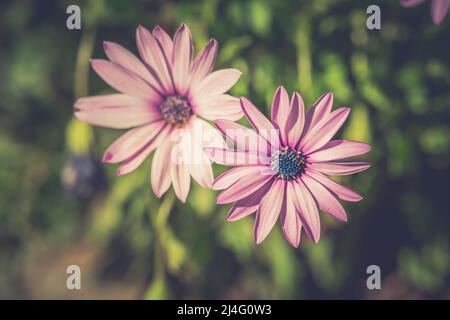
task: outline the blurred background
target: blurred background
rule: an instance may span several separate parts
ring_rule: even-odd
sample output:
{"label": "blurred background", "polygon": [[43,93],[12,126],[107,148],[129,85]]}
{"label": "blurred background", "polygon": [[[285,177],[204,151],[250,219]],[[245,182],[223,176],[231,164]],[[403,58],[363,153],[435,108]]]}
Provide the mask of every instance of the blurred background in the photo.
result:
{"label": "blurred background", "polygon": [[[313,298],[400,299],[450,299],[449,200],[450,162],[450,17],[438,26],[432,24],[429,1],[415,8],[402,8],[398,1],[376,1],[381,8],[382,30],[368,30],[366,9],[373,1],[349,1],[327,0],[303,1],[254,0],[132,1],[43,1],[21,0],[0,3],[0,298],[43,299],[53,298],[70,299],[261,298],[309,299]],[[111,92],[110,88],[89,67],[88,58],[105,58],[101,43],[106,40],[117,42],[136,53],[135,31],[139,23],[151,29],[158,24],[172,34],[181,22],[186,22],[192,30],[196,52],[213,36],[221,44],[216,68],[235,67],[245,72],[231,94],[250,98],[266,115],[276,87],[283,83],[290,93],[300,91],[308,108],[325,90],[334,92],[335,106],[350,105],[353,112],[339,136],[369,143],[374,147],[366,158],[374,164],[368,171],[339,179],[366,197],[360,203],[344,203],[350,219],[345,225],[321,213],[323,235],[317,246],[304,237],[299,249],[289,247],[278,226],[260,246],[255,245],[252,236],[253,216],[231,224],[225,220],[229,206],[215,206],[216,193],[202,188],[193,182],[187,203],[183,205],[169,193],[161,200],[152,194],[149,179],[149,160],[134,172],[122,177],[115,177],[115,166],[100,163],[103,152],[122,131],[91,127],[73,119],[73,103],[77,97]],[[81,290],[66,290],[66,267],[72,264],[81,266]],[[382,289],[369,291],[366,286],[367,267],[373,263],[381,267]],[[66,9],[72,3],[81,7],[82,30],[68,30]],[[225,169],[215,165],[216,176]]]}

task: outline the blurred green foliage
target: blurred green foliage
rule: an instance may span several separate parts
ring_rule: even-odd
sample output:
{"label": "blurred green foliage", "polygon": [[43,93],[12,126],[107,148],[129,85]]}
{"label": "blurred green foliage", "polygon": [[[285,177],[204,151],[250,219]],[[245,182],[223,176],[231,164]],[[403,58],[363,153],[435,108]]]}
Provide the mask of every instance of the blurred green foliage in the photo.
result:
{"label": "blurred green foliage", "polygon": [[[396,1],[382,1],[382,30],[370,31],[365,28],[367,1],[317,0],[313,1],[239,0],[65,1],[1,1],[0,8],[0,225],[0,298],[387,298],[450,298],[450,274],[448,188],[450,177],[450,128],[449,17],[440,27],[432,24],[427,4],[406,10]],[[350,218],[346,225],[322,215],[323,235],[318,246],[303,238],[299,249],[290,248],[277,226],[264,243],[257,246],[252,239],[253,217],[232,223],[225,220],[229,207],[215,205],[215,192],[201,188],[193,182],[187,204],[181,205],[170,192],[159,200],[152,193],[149,180],[150,159],[130,175],[116,178],[114,166],[99,164],[103,151],[121,133],[116,130],[94,128],[73,119],[73,101],[80,96],[113,92],[89,68],[89,57],[104,58],[102,40],[118,42],[136,53],[134,33],[139,23],[151,29],[156,23],[172,33],[182,21],[190,26],[197,52],[213,36],[220,44],[217,68],[232,66],[243,70],[243,76],[231,92],[236,96],[247,96],[267,114],[276,87],[282,83],[290,91],[300,91],[308,108],[325,91],[333,91],[336,105],[352,106],[351,117],[340,135],[348,139],[364,141],[373,145],[372,151],[366,158],[373,163],[371,170],[351,177],[341,177],[340,181],[361,192],[366,200],[356,204],[345,204]],[[83,291],[73,293],[64,289],[65,269],[70,264],[80,264],[83,274]],[[65,29],[66,7],[74,2],[81,6],[83,27],[80,32]],[[366,267],[372,264],[381,266],[383,281],[381,292],[369,292],[366,287]],[[215,176],[226,169],[216,165]]]}

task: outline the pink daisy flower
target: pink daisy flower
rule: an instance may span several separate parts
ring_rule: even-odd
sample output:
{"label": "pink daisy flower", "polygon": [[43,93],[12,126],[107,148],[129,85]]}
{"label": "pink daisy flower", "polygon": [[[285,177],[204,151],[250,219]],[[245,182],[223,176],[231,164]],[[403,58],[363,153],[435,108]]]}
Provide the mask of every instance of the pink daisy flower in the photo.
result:
{"label": "pink daisy flower", "polygon": [[[439,24],[443,21],[447,14],[450,7],[450,0],[432,0],[431,5],[431,14],[433,21],[435,24]],[[412,7],[420,4],[426,0],[402,0],[401,3],[404,7]]]}
{"label": "pink daisy flower", "polygon": [[[158,25],[150,32],[142,26],[138,27],[136,32],[137,46],[141,60],[119,44],[108,42],[104,42],[104,49],[109,60],[93,59],[90,65],[103,80],[121,93],[87,97],[77,100],[75,104],[75,114],[78,119],[98,126],[121,129],[131,129],[116,140],[104,153],[103,161],[107,163],[121,163],[116,175],[123,175],[134,170],[155,150],[151,171],[151,183],[154,193],[159,197],[166,192],[172,183],[178,198],[184,202],[189,192],[191,175],[201,186],[211,187],[213,176],[211,165],[203,151],[204,146],[223,146],[223,139],[220,133],[206,121],[220,119],[237,120],[243,116],[238,99],[225,93],[237,82],[242,72],[236,69],[224,69],[213,72],[219,44],[212,38],[194,59],[191,32],[183,23],[176,32],[173,39]],[[208,132],[207,140],[201,132]],[[172,160],[174,153],[179,161]],[[202,161],[195,161],[194,156]]]}
{"label": "pink daisy flower", "polygon": [[342,221],[347,221],[346,212],[337,199],[355,202],[363,199],[360,195],[330,179],[327,175],[347,175],[363,171],[371,166],[366,162],[336,162],[342,159],[363,154],[370,150],[370,146],[364,143],[345,140],[331,140],[349,115],[351,108],[343,107],[331,112],[333,97],[331,93],[324,94],[304,116],[304,102],[298,93],[294,93],[291,100],[283,87],[279,87],[275,94],[272,105],[272,122],[267,119],[252,103],[245,98],[241,98],[241,106],[248,120],[256,131],[247,128],[228,120],[217,120],[216,125],[236,148],[206,148],[209,157],[218,163],[235,167],[221,174],[213,183],[213,189],[222,190],[217,199],[218,204],[234,203],[228,215],[228,221],[235,221],[256,212],[256,219],[254,227],[254,239],[259,244],[264,240],[280,216],[283,233],[291,245],[298,247],[302,228],[311,240],[317,243],[320,237],[320,222],[318,208]]}

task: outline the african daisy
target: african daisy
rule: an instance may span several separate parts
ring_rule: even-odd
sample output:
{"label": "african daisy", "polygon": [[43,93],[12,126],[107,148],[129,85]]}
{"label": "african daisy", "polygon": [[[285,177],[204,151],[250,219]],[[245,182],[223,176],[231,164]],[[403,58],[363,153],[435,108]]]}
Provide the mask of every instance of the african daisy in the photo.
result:
{"label": "african daisy", "polygon": [[[431,15],[434,23],[436,24],[440,24],[445,18],[447,14],[450,7],[450,0],[432,0],[431,5]],[[412,7],[417,5],[425,1],[426,0],[402,0],[401,3],[404,7]]]}
{"label": "african daisy", "polygon": [[331,112],[333,96],[330,92],[320,97],[313,107],[304,116],[304,104],[300,95],[294,92],[291,102],[284,87],[279,87],[274,97],[272,105],[272,122],[267,119],[251,102],[244,98],[240,99],[242,109],[255,131],[228,120],[217,120],[215,124],[236,148],[206,148],[209,157],[217,163],[235,167],[221,174],[213,183],[213,189],[222,190],[217,199],[218,204],[234,203],[228,215],[228,220],[235,221],[256,212],[256,219],[254,227],[254,239],[259,244],[264,240],[280,216],[282,230],[289,243],[295,247],[299,245],[302,228],[310,239],[317,243],[320,237],[320,222],[318,208],[343,221],[347,221],[346,212],[337,199],[348,201],[358,201],[362,199],[360,195],[330,179],[326,175],[348,175],[367,169],[370,165],[365,162],[335,162],[342,159],[363,154],[371,150],[368,144],[345,140],[331,140],[349,115],[350,108],[343,107]]}
{"label": "african daisy", "polygon": [[[223,146],[223,139],[220,132],[203,119],[210,120],[222,119],[237,120],[243,116],[238,99],[225,93],[237,82],[242,72],[236,69],[224,69],[212,72],[218,49],[218,42],[212,38],[193,60],[191,33],[186,25],[182,23],[172,39],[159,25],[151,32],[139,25],[136,34],[138,51],[141,60],[125,48],[113,42],[105,42],[104,47],[108,60],[95,59],[91,60],[92,67],[103,80],[120,93],[86,97],[77,100],[75,104],[75,114],[78,119],[99,126],[120,129],[130,129],[113,143],[104,154],[103,161],[107,163],[121,163],[116,175],[123,175],[134,170],[156,149],[152,162],[151,173],[151,183],[154,193],[159,197],[166,192],[172,183],[178,198],[184,202],[189,192],[191,175],[201,186],[210,187],[213,180],[212,167],[202,149],[206,146]],[[204,139],[205,135],[194,131],[207,132],[209,139]],[[200,157],[201,161],[193,161],[193,157]],[[174,161],[174,153],[178,160]]]}

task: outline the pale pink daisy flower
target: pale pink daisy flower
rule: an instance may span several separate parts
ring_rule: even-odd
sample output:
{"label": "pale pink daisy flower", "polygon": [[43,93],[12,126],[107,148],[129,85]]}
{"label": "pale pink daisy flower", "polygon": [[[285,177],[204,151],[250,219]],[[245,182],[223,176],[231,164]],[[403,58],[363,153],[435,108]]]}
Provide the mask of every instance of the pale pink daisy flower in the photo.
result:
{"label": "pale pink daisy flower", "polygon": [[[224,69],[213,71],[219,44],[212,38],[193,60],[192,34],[186,25],[182,23],[172,39],[159,25],[150,32],[142,26],[138,27],[136,32],[137,46],[141,60],[119,44],[108,42],[104,42],[104,49],[109,60],[93,59],[90,64],[101,78],[120,93],[86,97],[77,100],[75,104],[75,114],[77,118],[88,123],[109,128],[126,129],[132,128],[116,140],[104,153],[103,161],[107,163],[121,163],[116,175],[123,175],[134,170],[156,149],[151,166],[151,183],[154,193],[159,197],[165,193],[172,183],[178,198],[184,202],[189,192],[191,175],[201,186],[210,187],[213,180],[211,164],[202,149],[206,146],[219,146],[224,144],[220,132],[203,119],[212,121],[218,119],[237,120],[243,116],[238,99],[225,93],[237,82],[242,72],[236,69]],[[173,162],[173,153],[183,159]],[[203,132],[207,132],[209,140],[205,141]],[[201,161],[192,161],[193,157],[200,157]],[[195,135],[198,139],[192,139]]]}
{"label": "pale pink daisy flower", "polygon": [[[447,14],[450,7],[450,0],[432,0],[431,5],[431,13],[432,19],[435,24],[440,24],[445,18]],[[402,0],[401,3],[404,7],[412,7],[420,4],[424,2],[426,0]]]}
{"label": "pale pink daisy flower", "polygon": [[343,221],[347,221],[346,212],[337,199],[354,202],[362,200],[360,195],[330,179],[328,175],[347,175],[363,171],[371,166],[366,162],[336,162],[342,159],[363,154],[370,150],[370,146],[364,143],[346,140],[331,140],[349,115],[351,108],[343,107],[331,112],[333,97],[332,93],[325,93],[305,115],[303,102],[299,93],[294,93],[291,102],[284,87],[279,87],[274,97],[272,105],[272,122],[267,119],[252,103],[245,98],[241,98],[241,106],[254,131],[228,120],[217,120],[216,125],[237,148],[206,148],[209,157],[218,163],[235,167],[221,174],[213,183],[213,189],[222,190],[217,199],[218,204],[234,203],[228,215],[228,221],[235,221],[256,212],[256,219],[254,227],[254,239],[259,244],[264,240],[280,216],[283,233],[291,245],[298,247],[303,228],[310,239],[317,243],[320,237],[320,222],[318,208]]}

